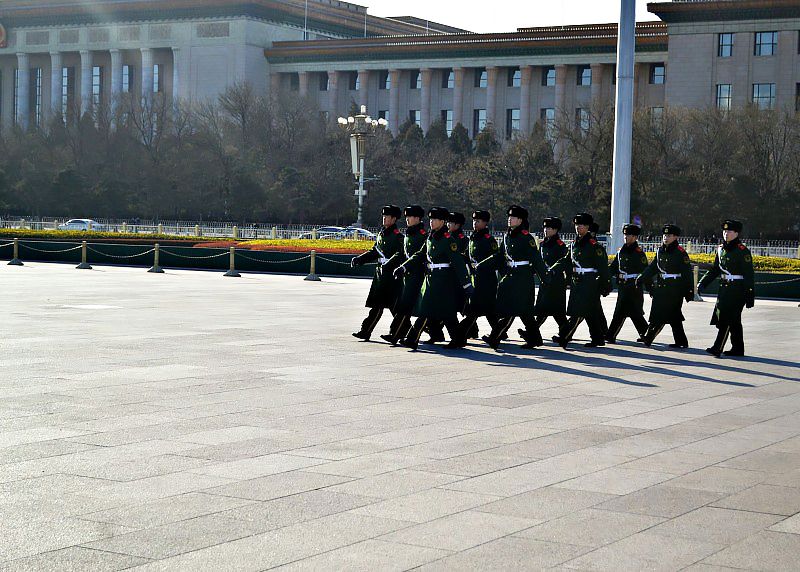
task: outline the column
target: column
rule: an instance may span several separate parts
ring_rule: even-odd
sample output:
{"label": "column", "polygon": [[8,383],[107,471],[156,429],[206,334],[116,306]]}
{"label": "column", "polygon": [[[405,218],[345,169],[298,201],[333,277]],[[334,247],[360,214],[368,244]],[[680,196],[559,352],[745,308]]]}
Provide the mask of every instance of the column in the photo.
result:
{"label": "column", "polygon": [[90,108],[92,80],[92,61],[91,52],[87,50],[80,50],[81,70],[81,105],[80,109],[81,115],[88,112]]}
{"label": "column", "polygon": [[302,71],[298,73],[299,83],[299,94],[301,98],[307,97],[308,93],[309,76],[309,72]]}
{"label": "column", "polygon": [[604,64],[590,64],[591,74],[591,104],[593,108],[598,108],[604,99],[603,94],[603,78]]}
{"label": "column", "polygon": [[640,106],[640,87],[639,85],[642,78],[648,76],[647,64],[641,63],[635,63],[634,70],[634,75],[633,82],[634,88],[633,105],[634,109]]}
{"label": "column", "polygon": [[281,74],[276,72],[271,72],[269,75],[269,89],[270,93],[276,94],[281,88]]}
{"label": "column", "polygon": [[358,95],[358,105],[368,105],[369,84],[370,74],[369,70],[359,70],[358,73],[359,88]]}
{"label": "column", "polygon": [[55,117],[62,114],[62,69],[63,65],[62,60],[62,54],[59,52],[50,52],[51,65],[50,84],[50,116]]}
{"label": "column", "polygon": [[142,98],[148,101],[152,98],[153,90],[153,56],[151,48],[141,48],[141,88]]}
{"label": "column", "polygon": [[497,83],[499,68],[494,66],[486,67],[487,75],[486,109],[487,124],[491,124],[495,130],[496,135],[500,138],[502,135],[501,131],[504,126],[498,125],[496,120],[497,102]]}
{"label": "column", "polygon": [[463,106],[464,86],[465,70],[463,67],[453,68],[454,76],[453,109],[453,127],[460,123],[469,130],[470,126],[465,124],[463,116]]}
{"label": "column", "polygon": [[397,69],[390,69],[389,74],[390,89],[389,98],[389,127],[395,135],[399,132],[400,122],[400,117],[399,100],[401,80],[401,70]]}
{"label": "column", "polygon": [[529,65],[520,67],[521,74],[520,95],[520,134],[524,136],[529,136],[531,132],[530,109],[531,90],[533,74],[533,67]]}
{"label": "column", "polygon": [[433,71],[429,68],[424,68],[420,70],[421,76],[421,127],[424,133],[428,132],[431,122],[431,87]]}
{"label": "column", "polygon": [[559,114],[565,112],[566,100],[566,87],[568,68],[567,64],[559,64],[555,66],[556,74],[555,97],[555,104],[557,119]]}
{"label": "column", "polygon": [[18,84],[17,91],[17,111],[15,119],[16,123],[23,129],[27,129],[29,116],[29,86],[30,74],[28,54],[24,53],[17,53]]}
{"label": "column", "polygon": [[172,74],[172,104],[174,109],[177,105],[182,94],[180,87],[180,67],[179,63],[180,53],[180,48],[174,47],[172,49],[172,63],[173,67]]}
{"label": "column", "polygon": [[336,122],[339,113],[338,104],[338,80],[340,73],[337,71],[329,71],[328,76],[329,104],[329,119]]}
{"label": "column", "polygon": [[122,60],[120,50],[116,49],[110,49],[111,65],[111,87],[110,96],[112,121],[118,108],[122,90]]}

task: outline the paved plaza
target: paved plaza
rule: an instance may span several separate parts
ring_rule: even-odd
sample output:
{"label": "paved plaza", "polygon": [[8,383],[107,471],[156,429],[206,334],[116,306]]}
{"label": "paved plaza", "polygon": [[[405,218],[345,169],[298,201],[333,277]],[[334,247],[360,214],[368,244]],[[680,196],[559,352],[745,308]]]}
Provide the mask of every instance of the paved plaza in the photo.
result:
{"label": "paved plaza", "polygon": [[[708,323],[714,299],[685,307],[690,351],[670,351],[671,333],[663,332],[651,350],[630,341],[594,350],[575,342],[567,352],[550,343],[535,351],[521,351],[515,325],[502,354],[474,342],[466,350],[392,348],[378,339],[390,322],[385,316],[370,343],[351,338],[363,318],[369,280],[331,277],[313,283],[296,276],[250,274],[228,279],[218,272],[172,270],[153,275],[140,268],[97,266],[91,271],[53,263],[28,263],[23,267],[0,266],[3,326],[0,359],[0,571],[174,571],[279,570],[283,571],[644,570],[798,570],[800,558],[800,313],[797,302],[759,300],[744,316],[748,359],[715,359],[704,353],[716,331]],[[615,299],[613,294],[602,301],[610,318]],[[551,320],[542,329],[546,340],[556,332]],[[628,322],[619,339],[636,339]]]}

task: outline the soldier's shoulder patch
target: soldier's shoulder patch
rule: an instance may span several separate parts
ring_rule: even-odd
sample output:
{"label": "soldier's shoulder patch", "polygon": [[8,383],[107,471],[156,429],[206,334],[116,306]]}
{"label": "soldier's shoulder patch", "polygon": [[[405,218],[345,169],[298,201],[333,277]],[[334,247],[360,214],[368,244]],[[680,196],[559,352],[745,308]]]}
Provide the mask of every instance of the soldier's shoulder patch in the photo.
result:
{"label": "soldier's shoulder patch", "polygon": [[536,243],[534,239],[531,239],[529,242],[530,246],[535,248],[536,247]]}
{"label": "soldier's shoulder patch", "polygon": [[597,255],[599,256],[603,256],[604,254],[603,250],[601,248],[597,248],[596,251]]}
{"label": "soldier's shoulder patch", "polygon": [[498,244],[495,242],[493,242],[491,247],[492,247],[493,250],[497,250],[498,248]]}
{"label": "soldier's shoulder patch", "polygon": [[528,235],[529,233],[530,232],[526,229],[524,229],[521,231],[523,235]]}
{"label": "soldier's shoulder patch", "polygon": [[560,239],[558,239],[557,242],[558,245],[561,246],[565,246],[565,243]]}
{"label": "soldier's shoulder patch", "polygon": [[454,242],[450,244],[450,247],[452,251],[457,252],[458,250],[458,245]]}
{"label": "soldier's shoulder patch", "polygon": [[594,239],[590,239],[590,244],[595,245],[597,244],[597,241]]}
{"label": "soldier's shoulder patch", "polygon": [[451,237],[450,233],[446,231],[444,234],[445,239],[446,238],[450,238]]}
{"label": "soldier's shoulder patch", "polygon": [[745,250],[746,248],[746,247],[743,243],[739,243],[738,248],[741,250]]}
{"label": "soldier's shoulder patch", "polygon": [[748,263],[750,263],[752,262],[752,258],[750,254],[746,254],[744,257],[744,261]]}

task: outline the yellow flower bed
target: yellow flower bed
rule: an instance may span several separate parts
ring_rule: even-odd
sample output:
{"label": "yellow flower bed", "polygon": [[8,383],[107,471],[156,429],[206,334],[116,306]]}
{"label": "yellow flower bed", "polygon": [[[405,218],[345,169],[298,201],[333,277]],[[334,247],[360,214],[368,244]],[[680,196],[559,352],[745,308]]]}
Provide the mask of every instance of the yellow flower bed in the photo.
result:
{"label": "yellow flower bed", "polygon": [[302,251],[315,250],[327,252],[343,251],[344,252],[361,252],[371,249],[374,243],[373,241],[361,240],[311,239],[259,239],[255,240],[242,241],[240,244],[253,249],[264,250],[272,249],[285,250],[297,250]]}

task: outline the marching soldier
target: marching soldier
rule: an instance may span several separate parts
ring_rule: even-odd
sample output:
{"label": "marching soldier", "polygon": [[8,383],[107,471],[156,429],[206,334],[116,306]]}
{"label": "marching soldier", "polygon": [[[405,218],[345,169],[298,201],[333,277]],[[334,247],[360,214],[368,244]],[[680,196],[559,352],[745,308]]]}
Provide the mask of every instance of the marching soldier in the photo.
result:
{"label": "marching soldier", "polygon": [[565,349],[582,319],[586,320],[590,334],[590,342],[584,345],[588,347],[599,347],[605,344],[604,338],[605,332],[601,311],[600,297],[610,294],[610,285],[607,254],[604,248],[591,235],[588,228],[594,221],[589,213],[578,213],[573,220],[577,236],[570,248],[570,253],[551,266],[551,272],[557,272],[571,270],[571,291],[566,313],[571,317],[559,330],[559,334],[552,339]]}
{"label": "marching soldier", "polygon": [[490,334],[482,338],[492,349],[496,350],[515,317],[521,318],[526,330],[523,348],[531,349],[542,344],[542,338],[534,315],[535,291],[534,273],[538,274],[542,281],[549,280],[545,266],[535,240],[528,230],[528,211],[521,206],[513,205],[508,209],[508,229],[503,239],[502,247],[491,257],[485,259],[478,264],[479,273],[486,264],[493,268],[499,263],[505,262],[505,269],[498,284],[494,315],[497,320]]}
{"label": "marching soldier", "polygon": [[[548,316],[552,316],[560,328],[566,323],[566,308],[567,274],[572,268],[567,268],[567,272],[561,270],[552,274],[549,284],[541,283],[535,306],[535,312],[537,316],[537,323],[540,327]],[[552,266],[559,260],[567,255],[569,250],[567,246],[561,239],[558,234],[562,227],[562,220],[556,217],[548,217],[543,220],[543,240],[540,245],[543,260],[548,267]]]}
{"label": "marching soldier", "polygon": [[[402,278],[402,289],[395,310],[395,316],[390,327],[390,332],[380,337],[393,345],[406,336],[411,326],[411,317],[418,298],[425,274],[424,262],[420,260],[415,264],[411,264],[407,266]],[[421,205],[409,205],[403,210],[407,225],[403,247],[404,255],[406,260],[425,247],[427,233],[422,220],[425,213]]]}
{"label": "marching soldier", "polygon": [[635,281],[648,265],[647,256],[637,242],[637,238],[641,232],[640,227],[634,224],[625,224],[622,229],[625,239],[625,244],[620,248],[610,266],[610,274],[616,277],[618,293],[615,309],[606,337],[607,342],[614,343],[619,332],[626,318],[630,318],[637,330],[640,338],[644,338],[647,328],[647,322],[644,317],[643,305],[644,303],[643,288]]}
{"label": "marching soldier", "polygon": [[474,287],[474,291],[467,303],[465,311],[465,317],[461,323],[462,335],[464,339],[477,337],[478,333],[476,322],[479,316],[486,316],[494,327],[495,320],[492,315],[496,298],[498,281],[496,265],[488,264],[479,268],[479,264],[495,254],[498,250],[498,243],[487,228],[490,218],[490,212],[483,210],[479,210],[472,213],[473,229],[468,241],[468,253],[469,265],[472,270],[472,283]]}
{"label": "marching soldier", "polygon": [[[705,351],[719,358],[722,353],[727,356],[744,356],[744,345],[741,315],[744,307],[753,308],[755,300],[753,262],[749,249],[740,241],[739,236],[743,226],[741,222],[736,220],[725,220],[722,224],[723,243],[718,247],[713,267],[705,274],[699,283],[698,290],[709,285],[715,278],[720,277],[720,284],[717,302],[710,322],[718,328],[718,333],[714,344]],[[731,350],[723,351],[729,334],[732,344]]]}
{"label": "marching soldier", "polygon": [[422,262],[426,262],[426,272],[423,284],[414,313],[418,318],[401,344],[414,350],[418,347],[419,339],[427,321],[443,322],[451,337],[450,348],[462,347],[466,344],[461,335],[456,313],[458,309],[454,292],[457,287],[461,287],[469,295],[473,290],[463,257],[458,250],[459,246],[447,230],[445,225],[449,214],[446,208],[434,207],[428,212],[430,231],[424,249],[415,253],[395,270],[395,275],[402,275],[412,266]]}
{"label": "marching soldier", "polygon": [[355,337],[364,340],[369,340],[372,332],[382,315],[385,308],[393,311],[398,298],[400,282],[393,277],[393,272],[403,260],[402,239],[400,232],[396,225],[397,218],[401,215],[401,210],[396,205],[387,205],[382,208],[382,222],[383,228],[377,237],[375,245],[369,250],[351,259],[351,267],[356,267],[371,262],[378,262],[365,306],[370,308],[367,318],[362,322],[360,330],[351,334]]}
{"label": "marching soldier", "polygon": [[684,319],[682,312],[683,301],[691,302],[694,298],[693,276],[689,256],[677,241],[681,231],[679,227],[673,224],[668,224],[663,227],[662,245],[658,248],[655,258],[637,279],[637,284],[648,283],[654,280],[651,291],[653,297],[648,328],[643,339],[644,344],[649,347],[666,324],[670,324],[673,332],[674,342],[668,347],[677,348],[688,348],[688,342],[682,323]]}

